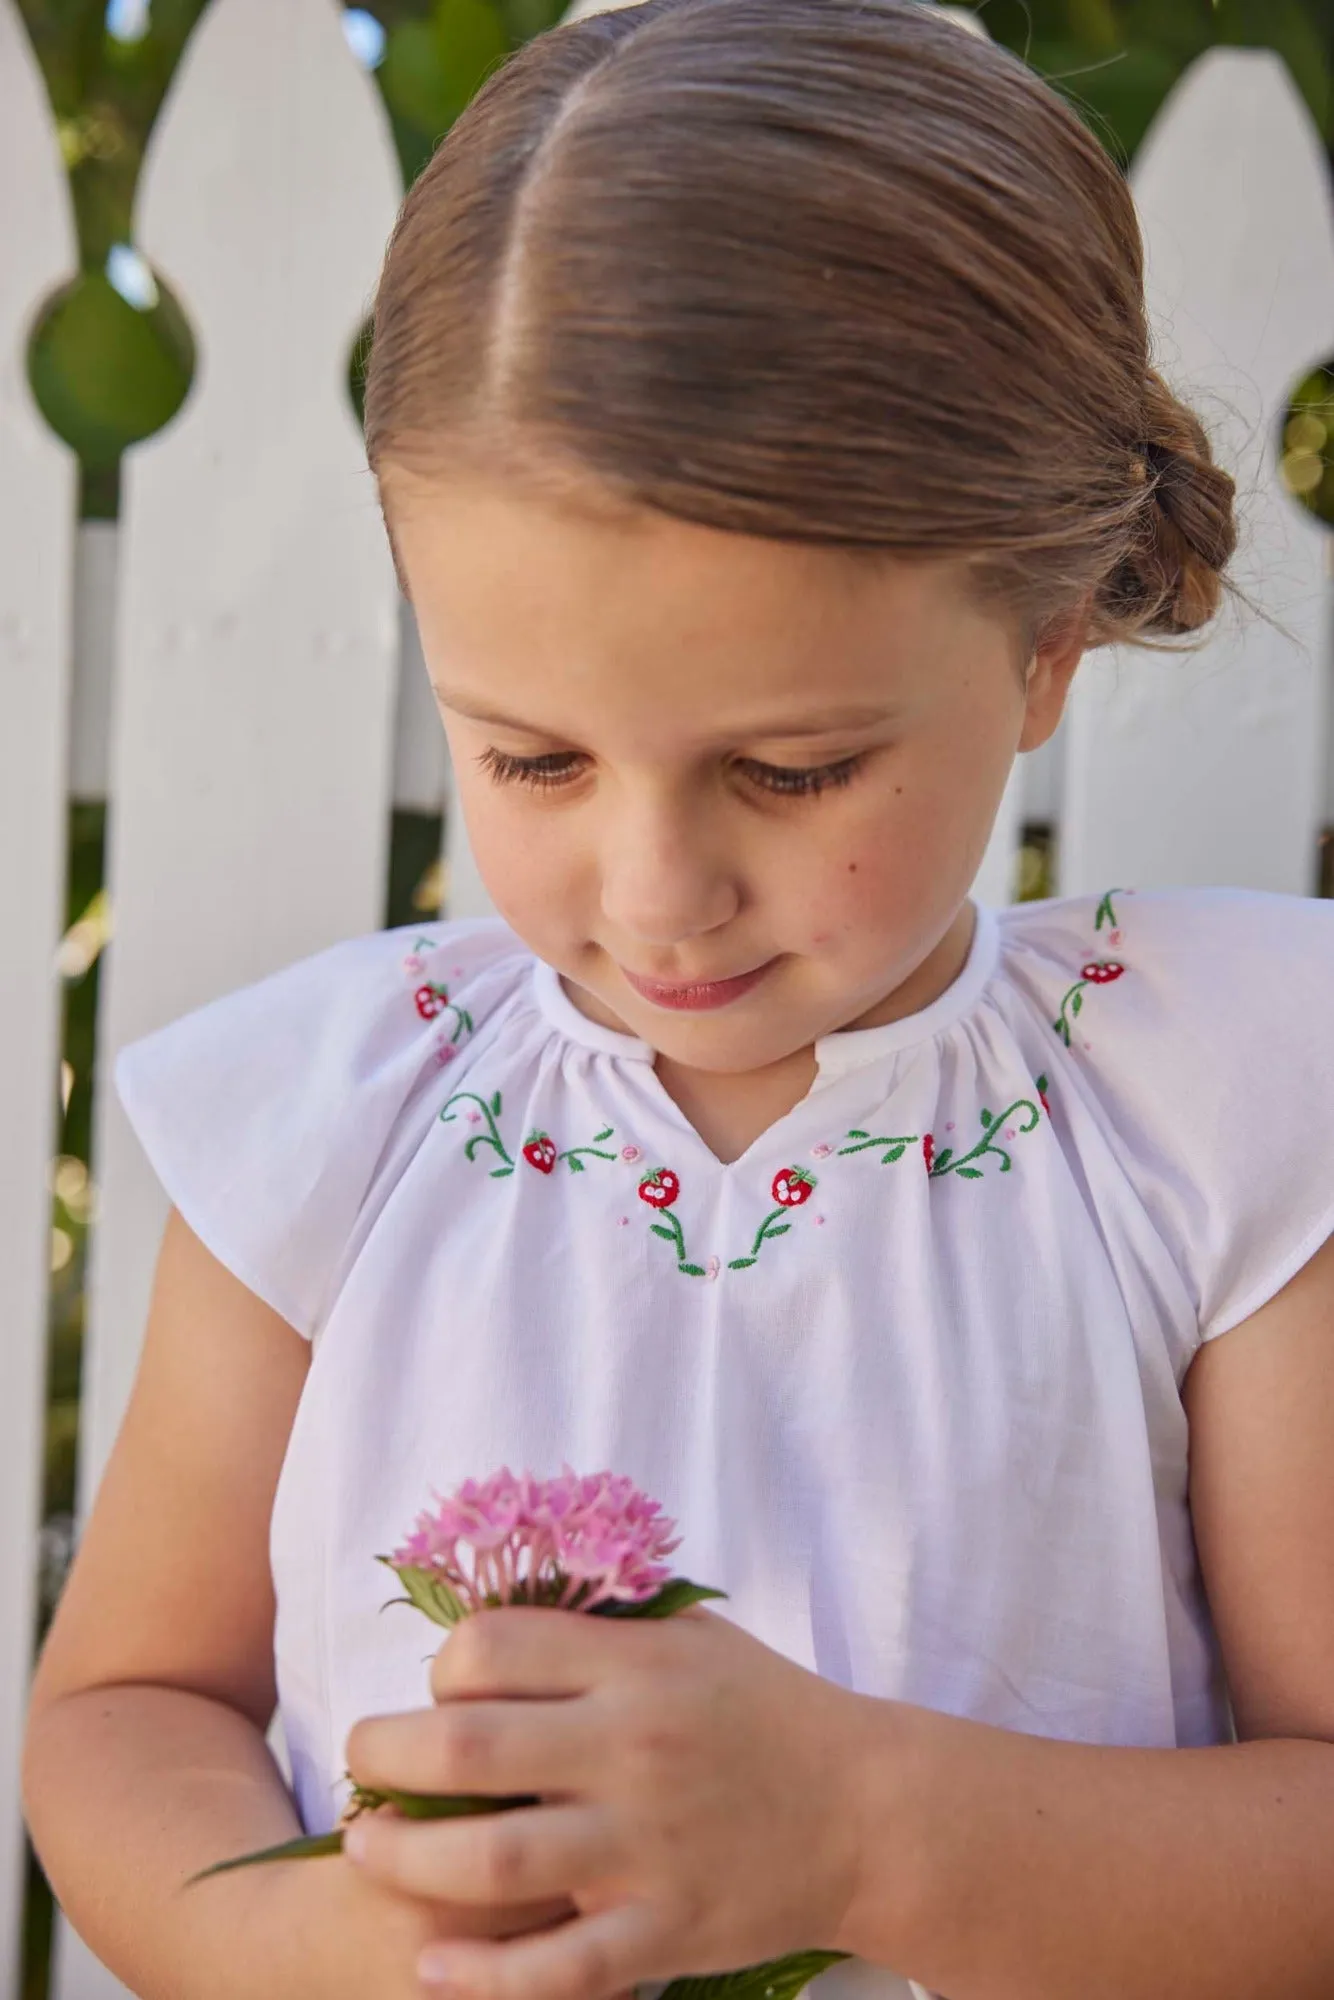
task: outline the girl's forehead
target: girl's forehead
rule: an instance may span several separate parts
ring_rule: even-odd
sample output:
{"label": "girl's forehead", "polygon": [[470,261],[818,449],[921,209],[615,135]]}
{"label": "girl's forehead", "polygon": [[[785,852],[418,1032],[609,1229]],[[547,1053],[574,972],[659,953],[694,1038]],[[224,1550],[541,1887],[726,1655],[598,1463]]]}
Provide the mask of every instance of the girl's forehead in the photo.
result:
{"label": "girl's forehead", "polygon": [[392,532],[436,686],[475,706],[498,685],[541,686],[554,672],[567,687],[638,675],[707,687],[713,699],[811,709],[813,688],[831,711],[883,701],[886,682],[920,656],[935,657],[965,641],[974,648],[994,621],[972,602],[959,565],[853,557],[842,551],[731,533],[644,509],[589,507],[512,490],[498,481],[418,481],[389,502]]}

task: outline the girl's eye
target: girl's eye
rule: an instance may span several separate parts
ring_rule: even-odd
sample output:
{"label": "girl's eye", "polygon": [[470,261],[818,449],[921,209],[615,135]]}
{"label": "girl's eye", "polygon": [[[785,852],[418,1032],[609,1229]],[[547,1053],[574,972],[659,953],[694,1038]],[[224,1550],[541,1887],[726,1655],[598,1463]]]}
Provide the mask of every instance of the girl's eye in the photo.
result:
{"label": "girl's eye", "polygon": [[864,760],[858,754],[827,765],[814,767],[783,767],[746,759],[738,760],[738,766],[752,782],[774,793],[785,796],[813,795],[833,787],[845,786],[852,781]]}
{"label": "girl's eye", "polygon": [[553,753],[527,758],[511,755],[488,745],[477,760],[496,782],[525,784],[537,788],[548,788],[567,783],[579,773],[580,757],[576,752]]}

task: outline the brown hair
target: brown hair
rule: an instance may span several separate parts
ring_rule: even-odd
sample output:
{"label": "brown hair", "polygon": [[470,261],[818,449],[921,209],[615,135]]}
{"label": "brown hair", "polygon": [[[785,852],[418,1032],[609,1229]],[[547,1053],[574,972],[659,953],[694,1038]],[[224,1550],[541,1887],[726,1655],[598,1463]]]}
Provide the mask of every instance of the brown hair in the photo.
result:
{"label": "brown hair", "polygon": [[431,471],[458,455],[588,477],[620,500],[727,530],[862,551],[973,558],[984,582],[1038,629],[1087,606],[1090,641],[1188,633],[1212,615],[1235,540],[1232,479],[1213,463],[1204,430],[1150,366],[1138,221],[1122,175],[1068,105],[1015,57],[915,0],[650,0],[545,33],[498,70],[452,129],[402,205],[378,290],[366,402],[367,451],[379,480],[396,464]]}

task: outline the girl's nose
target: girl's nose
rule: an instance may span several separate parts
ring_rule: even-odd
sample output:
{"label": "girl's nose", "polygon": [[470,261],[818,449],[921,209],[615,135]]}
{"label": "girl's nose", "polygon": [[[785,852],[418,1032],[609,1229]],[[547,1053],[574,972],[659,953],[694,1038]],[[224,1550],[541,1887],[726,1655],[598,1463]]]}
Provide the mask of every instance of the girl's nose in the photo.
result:
{"label": "girl's nose", "polygon": [[703,821],[703,815],[658,807],[627,812],[606,828],[601,864],[601,902],[603,914],[621,935],[649,945],[667,947],[723,926],[735,915],[741,900],[737,875]]}

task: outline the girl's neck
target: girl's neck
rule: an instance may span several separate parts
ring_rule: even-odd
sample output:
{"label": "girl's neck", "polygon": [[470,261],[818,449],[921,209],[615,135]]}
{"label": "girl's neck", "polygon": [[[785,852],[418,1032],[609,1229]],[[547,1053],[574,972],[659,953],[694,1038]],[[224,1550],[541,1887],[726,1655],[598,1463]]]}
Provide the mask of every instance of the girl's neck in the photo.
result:
{"label": "girl's neck", "polygon": [[[702,1140],[722,1163],[730,1163],[740,1157],[761,1135],[791,1111],[809,1092],[818,1068],[814,1047],[809,1045],[774,1063],[756,1070],[730,1073],[697,1070],[658,1055],[654,1068],[663,1087]],[[976,910],[966,902],[943,939],[909,978],[866,1012],[847,1024],[848,1031],[881,1026],[921,1011],[944,993],[959,977],[969,957],[976,926]]]}

